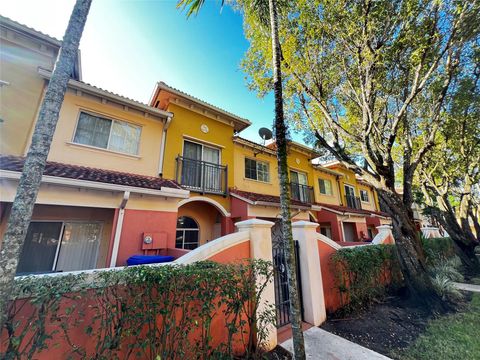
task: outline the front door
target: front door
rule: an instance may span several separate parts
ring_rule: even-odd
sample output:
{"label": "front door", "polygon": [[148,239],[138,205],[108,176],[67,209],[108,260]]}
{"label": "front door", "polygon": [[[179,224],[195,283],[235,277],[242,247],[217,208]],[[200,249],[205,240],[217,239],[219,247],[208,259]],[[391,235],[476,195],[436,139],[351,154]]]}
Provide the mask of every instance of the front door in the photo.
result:
{"label": "front door", "polygon": [[343,223],[344,235],[344,241],[349,242],[353,242],[356,240],[356,236],[355,225],[354,223],[345,222]]}

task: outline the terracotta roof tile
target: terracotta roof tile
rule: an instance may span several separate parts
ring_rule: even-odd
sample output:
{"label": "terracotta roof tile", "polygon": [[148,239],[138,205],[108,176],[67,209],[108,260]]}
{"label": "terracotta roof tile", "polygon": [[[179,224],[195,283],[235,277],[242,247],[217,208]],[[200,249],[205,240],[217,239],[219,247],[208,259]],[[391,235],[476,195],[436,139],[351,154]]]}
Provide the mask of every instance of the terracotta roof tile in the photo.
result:
{"label": "terracotta roof tile", "polygon": [[353,213],[363,215],[377,215],[385,217],[390,217],[387,213],[368,210],[362,209],[356,209],[343,206],[327,204],[323,203],[315,203],[315,205],[321,206],[327,210],[330,209],[338,212],[347,213]]}
{"label": "terracotta roof tile", "polygon": [[[44,173],[44,175],[73,179],[91,181],[112,184],[159,190],[163,187],[182,189],[175,181],[156,177],[135,174],[96,168],[47,161]],[[10,171],[21,172],[24,164],[25,158],[21,157],[5,155],[0,155],[0,169]]]}
{"label": "terracotta roof tile", "polygon": [[[230,189],[230,194],[236,194],[250,201],[255,202],[265,202],[269,203],[280,204],[280,198],[279,196],[275,196],[250,192],[243,191],[235,189]],[[310,207],[310,205],[299,201],[294,200],[290,200],[292,204],[297,206]]]}

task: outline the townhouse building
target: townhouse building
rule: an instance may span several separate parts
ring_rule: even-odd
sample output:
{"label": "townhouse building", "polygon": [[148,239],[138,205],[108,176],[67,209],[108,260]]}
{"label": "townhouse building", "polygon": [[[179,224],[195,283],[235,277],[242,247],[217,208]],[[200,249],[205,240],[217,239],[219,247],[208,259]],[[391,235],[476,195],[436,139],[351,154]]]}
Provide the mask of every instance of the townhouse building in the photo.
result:
{"label": "townhouse building", "polygon": [[[216,238],[233,232],[235,222],[253,218],[259,218],[277,221],[271,233],[279,234],[280,205],[275,143],[262,145],[241,137],[241,131],[252,124],[247,120],[161,82],[156,83],[150,102],[145,104],[82,82],[80,53],[62,107],[39,193],[18,269],[18,274],[81,270],[125,265],[127,259],[134,254],[156,254],[177,257]],[[61,42],[46,35],[6,18],[0,17],[1,56],[0,159],[0,232],[3,236],[44,91],[48,83]],[[390,222],[386,214],[380,212],[375,190],[338,163],[320,165],[311,161],[319,156],[313,149],[292,141],[289,145],[288,163],[290,174],[291,209],[293,221],[310,220],[320,224],[318,231],[337,242],[363,241],[375,237],[376,226]]]}

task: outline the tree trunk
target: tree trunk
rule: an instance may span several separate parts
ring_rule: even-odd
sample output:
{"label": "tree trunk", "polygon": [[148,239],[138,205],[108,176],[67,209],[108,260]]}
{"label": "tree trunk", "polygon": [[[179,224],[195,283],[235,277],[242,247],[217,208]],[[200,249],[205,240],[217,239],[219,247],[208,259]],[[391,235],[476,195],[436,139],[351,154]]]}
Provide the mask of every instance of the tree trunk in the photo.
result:
{"label": "tree trunk", "polygon": [[[475,247],[479,245],[478,240],[473,235],[473,233],[465,233],[459,223],[458,223],[452,208],[447,208],[445,211],[432,206],[429,210],[435,218],[448,233],[455,245],[456,254],[458,255],[461,260],[466,272],[472,275],[480,273],[480,263],[475,253]],[[441,202],[441,199],[437,200]]]}
{"label": "tree trunk", "polygon": [[305,359],[305,351],[303,334],[301,325],[301,310],[297,286],[297,281],[295,251],[291,223],[290,202],[289,181],[287,161],[287,128],[284,120],[281,67],[281,56],[278,32],[278,22],[276,0],[269,0],[269,5],[273,63],[274,98],[275,100],[275,130],[277,151],[278,171],[280,183],[280,197],[283,239],[282,243],[286,256],[288,285],[289,289],[290,309],[290,313],[295,359]]}
{"label": "tree trunk", "polygon": [[0,329],[2,329],[5,321],[8,301],[12,289],[18,263],[40,185],[51,143],[71,73],[77,56],[79,44],[92,0],[77,0],[70,18],[53,72],[39,114],[28,153],[12,207],[5,234],[3,240],[0,255]]}
{"label": "tree trunk", "polygon": [[437,294],[434,289],[426,268],[425,258],[419,235],[415,226],[412,220],[408,215],[408,211],[399,196],[391,191],[379,188],[378,193],[385,209],[392,219],[393,231],[400,265],[405,281],[407,287],[409,291],[409,295],[417,301],[423,303],[435,311],[445,311],[448,307]]}

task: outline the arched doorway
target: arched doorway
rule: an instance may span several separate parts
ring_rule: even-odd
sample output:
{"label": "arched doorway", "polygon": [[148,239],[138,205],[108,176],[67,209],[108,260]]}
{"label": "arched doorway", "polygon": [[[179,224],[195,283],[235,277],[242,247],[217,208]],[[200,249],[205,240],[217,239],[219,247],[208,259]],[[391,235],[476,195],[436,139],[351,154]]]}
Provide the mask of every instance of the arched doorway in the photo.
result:
{"label": "arched doorway", "polygon": [[[193,248],[194,244],[188,245],[192,247],[183,247],[186,249],[191,249],[204,244],[221,236],[222,232],[222,221],[223,215],[215,205],[209,202],[200,200],[192,200],[194,201],[185,202],[178,207],[177,224],[177,236],[176,247],[178,248],[182,244],[189,244],[189,239],[185,242],[182,238],[194,237],[193,233],[196,233],[198,238],[197,245]],[[180,226],[184,226],[182,222],[189,224],[191,230],[186,230]],[[185,236],[182,235],[185,231]]]}

